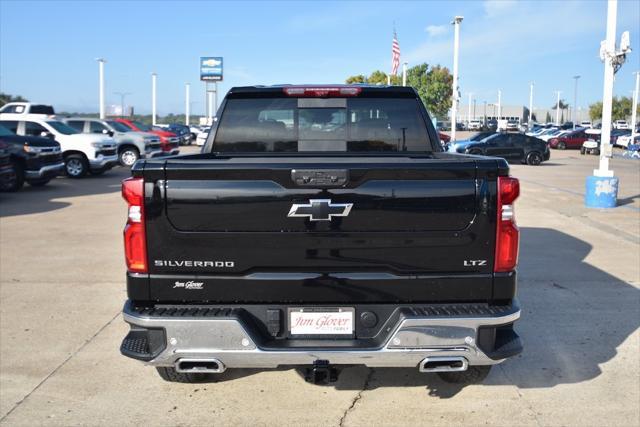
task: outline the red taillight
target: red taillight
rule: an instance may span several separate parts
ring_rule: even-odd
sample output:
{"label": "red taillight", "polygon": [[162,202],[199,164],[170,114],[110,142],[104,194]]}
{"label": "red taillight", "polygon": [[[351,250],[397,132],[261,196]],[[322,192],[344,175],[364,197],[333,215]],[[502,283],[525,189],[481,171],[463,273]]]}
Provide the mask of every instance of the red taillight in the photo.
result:
{"label": "red taillight", "polygon": [[516,224],[514,214],[513,203],[519,195],[520,190],[519,186],[519,182],[516,178],[508,177],[498,177],[497,186],[497,215],[496,238],[496,247],[494,269],[495,272],[505,272],[512,271],[516,266],[518,257],[519,239],[519,230]]}
{"label": "red taillight", "polygon": [[147,273],[146,239],[145,232],[144,201],[144,183],[143,178],[128,178],[122,181],[122,195],[128,205],[128,217],[124,232],[125,255],[128,271],[138,273]]}
{"label": "red taillight", "polygon": [[297,97],[340,97],[355,96],[359,95],[361,91],[361,87],[330,87],[326,86],[308,87],[293,86],[283,88],[284,93],[288,96]]}

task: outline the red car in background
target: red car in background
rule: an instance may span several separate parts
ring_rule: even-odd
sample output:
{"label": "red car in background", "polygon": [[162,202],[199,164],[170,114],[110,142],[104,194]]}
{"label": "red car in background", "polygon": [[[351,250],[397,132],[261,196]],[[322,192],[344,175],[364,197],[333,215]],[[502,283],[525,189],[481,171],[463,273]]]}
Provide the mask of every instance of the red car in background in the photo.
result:
{"label": "red car in background", "polygon": [[162,151],[166,155],[174,155],[179,154],[179,146],[180,138],[175,134],[171,132],[152,127],[138,121],[120,118],[114,120],[121,123],[134,131],[151,133],[157,135],[160,139]]}
{"label": "red car in background", "polygon": [[450,137],[450,136],[440,131],[438,131],[438,133],[440,140],[443,145],[449,143],[451,138]]}
{"label": "red car in background", "polygon": [[564,135],[560,137],[556,137],[549,139],[548,143],[549,147],[559,149],[580,149],[585,141],[589,140],[589,136],[585,133],[585,129],[581,129],[569,133]]}

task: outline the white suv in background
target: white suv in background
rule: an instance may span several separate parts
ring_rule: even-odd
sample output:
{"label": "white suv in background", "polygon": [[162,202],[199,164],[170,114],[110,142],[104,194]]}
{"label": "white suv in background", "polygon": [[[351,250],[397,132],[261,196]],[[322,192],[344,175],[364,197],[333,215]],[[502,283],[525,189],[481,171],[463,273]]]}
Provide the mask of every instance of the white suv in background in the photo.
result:
{"label": "white suv in background", "polygon": [[133,131],[128,127],[114,120],[93,118],[65,118],[64,122],[78,131],[88,134],[99,134],[108,135],[115,139],[117,143],[117,151],[119,162],[122,166],[126,166],[131,167],[139,158],[148,158],[157,157],[163,155],[160,140],[158,136],[150,133]]}
{"label": "white suv in background", "polygon": [[36,104],[28,102],[11,102],[4,105],[0,109],[0,114],[35,114],[51,116],[55,114],[53,107],[49,105],[41,104]]}
{"label": "white suv in background", "polygon": [[18,135],[41,136],[53,138],[60,144],[64,159],[66,172],[69,177],[76,178],[83,177],[89,172],[93,174],[100,174],[110,169],[118,163],[118,158],[116,150],[116,140],[104,134],[83,134],[57,119],[48,115],[42,114],[1,113],[0,118],[0,123]]}
{"label": "white suv in background", "polygon": [[613,125],[613,128],[616,129],[625,130],[630,128],[626,120],[616,120]]}
{"label": "white suv in background", "polygon": [[468,130],[481,130],[483,126],[482,122],[479,120],[470,120],[468,124]]}

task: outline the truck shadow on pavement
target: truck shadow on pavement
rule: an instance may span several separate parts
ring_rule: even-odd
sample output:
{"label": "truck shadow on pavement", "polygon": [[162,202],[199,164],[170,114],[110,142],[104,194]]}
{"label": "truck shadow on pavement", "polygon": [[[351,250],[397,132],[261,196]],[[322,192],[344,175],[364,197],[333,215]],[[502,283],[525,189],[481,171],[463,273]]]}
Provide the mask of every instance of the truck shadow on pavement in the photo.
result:
{"label": "truck shadow on pavement", "polygon": [[121,190],[121,181],[131,175],[128,168],[117,167],[100,176],[88,175],[81,179],[73,179],[62,177],[56,178],[46,185],[41,187],[33,187],[26,183],[22,189],[13,193],[0,192],[0,217],[7,217],[47,212],[65,208],[73,204],[69,202],[56,200],[61,199],[118,192]]}
{"label": "truck shadow on pavement", "polygon": [[[482,386],[513,385],[519,388],[549,388],[561,384],[573,384],[591,380],[602,373],[600,366],[616,357],[618,346],[638,328],[640,321],[640,291],[630,284],[583,261],[592,249],[591,244],[556,230],[541,228],[522,228],[519,274],[519,297],[522,307],[522,317],[515,325],[524,342],[524,353],[494,367]],[[464,386],[444,382],[435,374],[420,374],[417,369],[399,368],[377,368],[353,367],[344,369],[337,382],[330,385],[341,390],[371,390],[384,387],[426,387],[429,395],[441,398],[454,397]],[[217,381],[225,381],[258,373],[254,370],[230,371]]]}

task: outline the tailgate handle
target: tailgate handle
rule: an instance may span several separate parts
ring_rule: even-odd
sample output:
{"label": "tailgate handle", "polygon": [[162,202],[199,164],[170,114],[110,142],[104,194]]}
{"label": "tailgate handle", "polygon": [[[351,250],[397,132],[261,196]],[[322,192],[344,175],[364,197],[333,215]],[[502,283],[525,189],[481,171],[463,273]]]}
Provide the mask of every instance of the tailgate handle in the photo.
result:
{"label": "tailgate handle", "polygon": [[334,187],[340,187],[345,185],[348,181],[348,170],[342,169],[316,169],[312,170],[307,169],[303,170],[291,170],[291,178],[296,185],[304,187],[321,187],[325,188]]}

